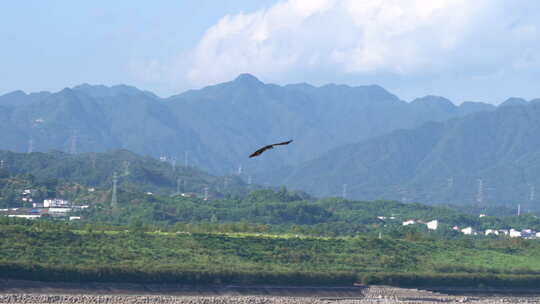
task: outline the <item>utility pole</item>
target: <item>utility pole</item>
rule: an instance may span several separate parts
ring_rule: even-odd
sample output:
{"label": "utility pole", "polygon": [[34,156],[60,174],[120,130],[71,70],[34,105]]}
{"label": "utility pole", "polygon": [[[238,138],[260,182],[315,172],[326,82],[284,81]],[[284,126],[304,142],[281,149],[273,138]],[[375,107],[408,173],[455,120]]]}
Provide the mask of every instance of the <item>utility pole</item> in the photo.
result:
{"label": "utility pole", "polygon": [[520,216],[521,210],[520,204],[518,204],[517,215],[518,216]]}
{"label": "utility pole", "polygon": [[484,186],[483,181],[482,179],[478,179],[478,188],[476,197],[476,201],[480,204],[482,204],[484,201]]}
{"label": "utility pole", "polygon": [[117,175],[116,170],[113,174],[113,185],[111,202],[111,206],[114,210],[115,209],[118,207],[117,204]]}

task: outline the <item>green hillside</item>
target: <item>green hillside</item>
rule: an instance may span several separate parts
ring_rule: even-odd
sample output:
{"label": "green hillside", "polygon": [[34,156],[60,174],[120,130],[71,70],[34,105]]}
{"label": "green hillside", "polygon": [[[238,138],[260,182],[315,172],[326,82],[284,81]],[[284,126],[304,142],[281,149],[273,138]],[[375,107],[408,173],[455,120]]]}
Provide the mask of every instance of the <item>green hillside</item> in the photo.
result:
{"label": "green hillside", "polygon": [[[60,190],[70,185],[78,185],[79,190],[63,193],[65,199],[74,199],[90,195],[83,201],[110,201],[110,191],[112,187],[113,174],[117,171],[118,185],[120,193],[135,193],[140,194],[148,192],[164,195],[186,193],[201,197],[207,187],[210,198],[243,195],[252,190],[260,188],[256,185],[247,185],[243,180],[247,176],[235,175],[218,177],[210,175],[196,168],[177,165],[170,160],[161,161],[148,157],[144,157],[125,150],[118,150],[105,153],[93,153],[71,154],[60,152],[43,153],[37,152],[27,154],[4,151],[0,151],[0,158],[2,162],[0,190],[4,192],[0,200],[1,204],[5,206],[16,206],[20,201],[20,193],[25,189],[41,189],[36,196],[37,200],[55,197]],[[96,188],[95,193],[88,193],[88,188]]]}

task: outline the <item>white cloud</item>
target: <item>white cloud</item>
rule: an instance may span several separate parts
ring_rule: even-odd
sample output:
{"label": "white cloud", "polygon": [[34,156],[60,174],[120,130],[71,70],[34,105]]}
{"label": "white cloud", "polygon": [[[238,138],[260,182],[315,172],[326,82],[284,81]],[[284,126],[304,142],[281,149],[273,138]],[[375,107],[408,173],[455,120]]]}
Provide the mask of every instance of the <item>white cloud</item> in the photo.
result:
{"label": "white cloud", "polygon": [[[174,70],[163,74],[177,82],[181,77],[194,85],[203,85],[230,80],[240,73],[248,72],[267,79],[284,79],[287,74],[300,71],[307,73],[323,70],[362,75],[371,74],[389,74],[406,76],[453,71],[470,71],[476,75],[490,74],[505,69],[540,69],[539,63],[538,10],[530,9],[540,7],[535,0],[513,1],[491,0],[289,0],[280,2],[269,8],[247,14],[241,13],[225,16],[216,24],[209,28],[189,55],[183,54],[172,63],[162,64],[167,67],[172,66]],[[152,70],[159,70],[158,63],[152,62],[148,66]]]}

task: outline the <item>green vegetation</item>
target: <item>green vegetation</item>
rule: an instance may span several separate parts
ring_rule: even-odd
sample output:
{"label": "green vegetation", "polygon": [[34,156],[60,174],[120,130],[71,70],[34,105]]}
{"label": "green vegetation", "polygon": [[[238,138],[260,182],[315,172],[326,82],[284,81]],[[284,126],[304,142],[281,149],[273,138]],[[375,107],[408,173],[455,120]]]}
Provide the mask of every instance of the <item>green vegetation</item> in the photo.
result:
{"label": "green vegetation", "polygon": [[59,222],[29,221],[0,218],[0,276],[4,277],[40,280],[93,281],[212,283],[323,284],[350,284],[354,282],[412,284],[407,278],[415,277],[419,284],[428,276],[438,277],[440,282],[456,278],[469,277],[463,283],[476,280],[483,284],[511,279],[522,283],[540,280],[540,243],[532,241],[513,239],[482,240],[467,238],[456,240],[438,240],[421,233],[413,237],[395,238],[385,237],[381,239],[361,235],[338,238],[239,233],[192,233],[181,231],[147,231],[140,225],[110,228],[105,226],[91,225],[84,226]]}

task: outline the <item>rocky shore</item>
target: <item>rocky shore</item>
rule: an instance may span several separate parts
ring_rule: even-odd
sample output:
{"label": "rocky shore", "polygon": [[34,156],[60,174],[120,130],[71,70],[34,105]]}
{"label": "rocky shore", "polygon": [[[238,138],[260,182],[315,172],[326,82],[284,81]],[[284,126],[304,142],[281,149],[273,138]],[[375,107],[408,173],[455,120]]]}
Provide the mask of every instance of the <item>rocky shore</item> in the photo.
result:
{"label": "rocky shore", "polygon": [[453,296],[429,291],[381,286],[361,287],[355,295],[327,297],[321,296],[315,291],[311,297],[276,296],[262,295],[231,295],[197,296],[175,295],[115,295],[81,294],[23,293],[7,294],[9,293],[0,294],[0,303],[29,304],[67,303],[72,304],[86,303],[91,304],[148,304],[152,303],[163,304],[226,304],[230,303],[247,304],[288,304],[329,303],[351,304],[376,303],[420,303],[424,304],[439,303],[480,303],[484,304],[491,303],[540,303],[540,297],[496,296]]}

